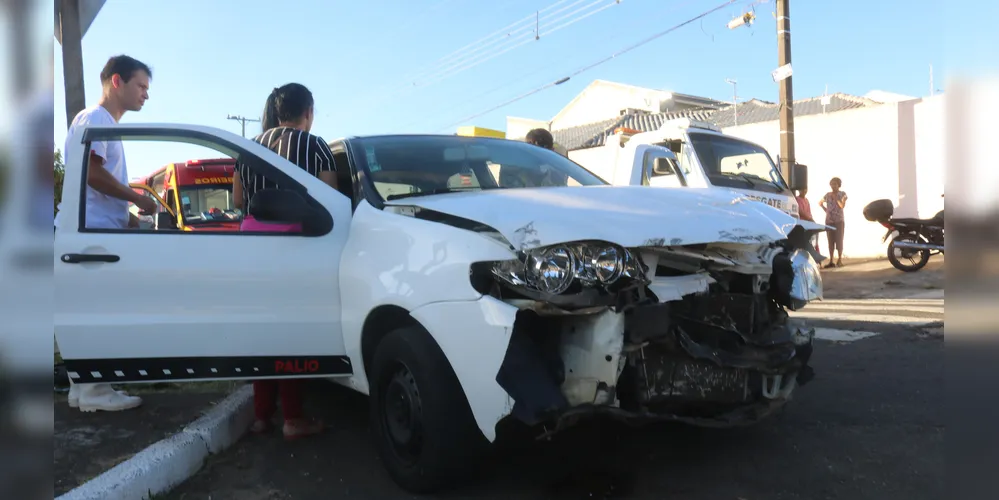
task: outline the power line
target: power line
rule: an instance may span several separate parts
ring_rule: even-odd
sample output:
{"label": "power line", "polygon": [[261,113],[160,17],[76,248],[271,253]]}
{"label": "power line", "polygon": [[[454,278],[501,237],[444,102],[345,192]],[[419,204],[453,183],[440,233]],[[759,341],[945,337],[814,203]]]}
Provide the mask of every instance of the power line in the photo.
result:
{"label": "power line", "polygon": [[[451,107],[455,109],[462,109],[471,104],[479,102],[488,96],[517,83],[520,83],[544,71],[547,71],[552,74],[558,74],[563,70],[555,68],[549,62],[527,73],[517,74],[512,78],[489,89],[471,98],[463,100],[462,102]],[[678,2],[669,6],[669,11],[674,11],[682,6],[686,6],[697,1],[695,0],[678,1]],[[425,118],[417,118],[398,130],[407,130],[412,126],[425,122]],[[603,40],[609,42],[615,40],[620,37],[620,33]],[[651,13],[647,13],[647,18],[651,17]],[[657,9],[656,14],[662,14]]]}
{"label": "power line", "polygon": [[[568,75],[492,107],[486,110],[472,115],[438,129],[438,131],[444,130],[469,121],[484,115],[552,87],[563,84],[571,78],[591,69],[674,31],[724,8],[741,0],[727,0],[721,4],[681,23],[664,30],[595,62],[576,70]],[[766,0],[756,0],[749,5],[756,5]]]}
{"label": "power line", "polygon": [[[474,52],[481,49],[475,47],[487,42],[497,36],[506,37],[523,29],[525,25],[529,27],[533,27],[538,19],[538,15],[552,9],[560,4],[570,0],[559,0],[553,4],[489,34],[442,57],[427,67],[405,77],[404,80],[410,81],[416,79],[426,73],[434,71],[439,67],[458,57],[460,57],[469,52]],[[570,7],[581,2],[586,0],[576,0]],[[519,25],[521,28],[515,30]]]}
{"label": "power line", "polygon": [[[553,4],[461,48],[441,58],[426,69],[416,71],[403,78],[403,83],[384,85],[372,92],[373,96],[361,100],[374,100],[377,95],[377,103],[370,103],[370,107],[383,107],[422,88],[441,81],[540,38],[542,34],[547,36],[612,6],[619,4],[622,0],[598,0],[549,22],[550,17],[587,0],[578,0],[553,12],[540,15],[570,0],[559,0]],[[481,46],[484,42],[488,45],[496,42],[488,40],[497,35],[504,35],[501,39],[502,43],[479,55],[480,59],[455,63],[462,60],[486,47]],[[600,2],[612,2],[607,5],[552,27],[551,25],[572,16]],[[509,31],[513,28],[530,21],[532,30],[516,37],[508,36],[524,29]],[[425,77],[430,80],[418,86],[413,80],[419,77]]]}
{"label": "power line", "polygon": [[[554,4],[461,48],[443,57],[425,69],[412,73],[403,79],[405,83],[385,88],[379,94],[387,93],[399,97],[407,94],[419,87],[425,87],[443,80],[539,39],[541,35],[549,35],[610,7],[620,4],[621,0],[596,0],[552,20],[551,17],[586,0],[577,0],[573,3],[547,14],[541,14],[569,0],[561,0]],[[580,13],[600,3],[607,4],[590,12]],[[558,23],[568,18],[572,18],[567,21]]]}
{"label": "power line", "polygon": [[[620,3],[620,0],[596,0],[568,14],[542,24],[540,19],[531,31],[525,33],[509,39],[492,50],[481,54],[470,54],[454,62],[437,72],[423,77],[424,82],[420,86],[427,86],[469,69],[529,43],[539,40],[542,34],[546,36]],[[606,4],[599,8],[578,16],[575,15],[601,3]],[[548,27],[572,16],[576,17],[552,28]]]}

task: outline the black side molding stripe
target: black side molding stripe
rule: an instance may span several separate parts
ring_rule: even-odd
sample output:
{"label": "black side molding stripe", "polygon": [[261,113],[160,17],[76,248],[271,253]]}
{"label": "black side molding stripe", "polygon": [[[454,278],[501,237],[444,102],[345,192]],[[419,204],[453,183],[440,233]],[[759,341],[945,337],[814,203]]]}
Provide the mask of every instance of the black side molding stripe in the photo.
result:
{"label": "black side molding stripe", "polygon": [[206,379],[247,379],[290,375],[341,376],[353,374],[351,362],[348,356],[296,356],[223,357],[131,358],[75,359],[63,359],[66,368],[73,383],[102,383],[172,381]]}

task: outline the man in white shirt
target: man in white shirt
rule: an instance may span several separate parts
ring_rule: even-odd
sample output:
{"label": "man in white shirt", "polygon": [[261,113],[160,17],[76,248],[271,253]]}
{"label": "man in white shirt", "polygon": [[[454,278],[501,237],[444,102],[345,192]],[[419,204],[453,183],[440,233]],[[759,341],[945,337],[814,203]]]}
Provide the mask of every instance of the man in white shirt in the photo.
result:
{"label": "man in white shirt", "polygon": [[[155,211],[156,205],[152,199],[137,193],[128,186],[129,177],[121,141],[92,142],[87,173],[87,195],[85,213],[85,225],[89,228],[123,229],[129,227],[137,227],[138,219],[129,212],[129,202],[134,203],[139,209],[149,212]],[[78,127],[89,125],[116,125],[126,111],[139,111],[147,99],[151,72],[147,65],[129,56],[119,55],[110,58],[101,73],[103,94],[98,104],[87,108],[78,113],[70,126],[67,136],[67,144]],[[117,411],[135,408],[142,403],[142,399],[113,389],[110,384],[72,384],[69,395],[69,405],[86,412],[101,410],[106,411]],[[57,214],[56,225],[77,223],[74,221],[61,221]],[[67,169],[74,166],[67,164]]]}

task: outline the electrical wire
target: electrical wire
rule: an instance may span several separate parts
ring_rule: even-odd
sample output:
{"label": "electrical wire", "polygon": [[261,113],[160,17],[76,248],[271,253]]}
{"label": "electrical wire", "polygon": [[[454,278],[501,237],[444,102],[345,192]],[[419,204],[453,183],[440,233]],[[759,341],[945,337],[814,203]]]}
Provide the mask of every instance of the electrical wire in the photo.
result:
{"label": "electrical wire", "polygon": [[[546,12],[570,0],[559,0],[553,4],[489,34],[442,57],[427,67],[406,77],[405,80],[410,81],[418,79],[427,74],[431,74],[456,60],[481,50],[498,41],[509,40],[512,35],[528,30],[527,35],[534,35],[533,30],[543,17],[547,20],[550,15],[555,14],[587,0],[577,0],[567,6],[561,8],[550,14]],[[514,38],[522,38],[521,34]]]}
{"label": "electrical wire", "polygon": [[[424,77],[421,87],[426,87],[486,62],[529,43],[537,41],[543,35],[549,35],[620,3],[616,0],[597,0],[569,14],[549,22],[551,24],[601,3],[606,3],[603,6],[549,29],[542,29],[548,26],[539,25],[537,33],[529,32],[520,42],[492,54],[482,54],[476,57],[468,58],[442,69],[439,73]],[[495,49],[501,49],[501,45]]]}
{"label": "electrical wire", "polygon": [[[711,9],[651,36],[595,62],[578,69],[564,77],[517,96],[485,110],[444,126],[436,130],[439,132],[470,121],[552,87],[565,83],[573,77],[618,57],[637,48],[718,11],[732,4],[739,2],[741,0],[728,0]],[[763,0],[757,0],[750,5],[761,4]]]}
{"label": "electrical wire", "polygon": [[[476,95],[475,97],[465,100],[454,107],[458,108],[462,108],[469,104],[476,102],[500,90],[502,90],[518,82],[522,82],[528,78],[532,77],[543,71],[553,69],[550,63],[547,63],[529,73],[517,75],[513,78],[486,91]],[[670,10],[674,10],[682,6],[686,6],[697,1],[695,0],[688,0],[670,5]],[[612,38],[604,41],[607,42],[618,39],[620,35],[610,37]],[[559,74],[562,70],[555,70],[550,73]],[[409,125],[416,125],[421,120],[417,120]]]}
{"label": "electrical wire", "polygon": [[[411,74],[404,78],[405,83],[382,89],[379,94],[400,97],[420,88],[424,88],[472,68],[529,43],[537,40],[543,35],[549,35],[610,7],[620,4],[620,0],[596,0],[556,18],[551,18],[561,12],[587,0],[578,0],[553,12],[549,12],[543,16],[539,15],[570,0],[561,0],[530,16],[526,17],[485,37],[443,57],[426,69]],[[583,12],[602,2],[607,4],[590,12]],[[509,30],[519,25],[523,25],[519,29]],[[572,18],[567,21],[556,24],[568,18]]]}

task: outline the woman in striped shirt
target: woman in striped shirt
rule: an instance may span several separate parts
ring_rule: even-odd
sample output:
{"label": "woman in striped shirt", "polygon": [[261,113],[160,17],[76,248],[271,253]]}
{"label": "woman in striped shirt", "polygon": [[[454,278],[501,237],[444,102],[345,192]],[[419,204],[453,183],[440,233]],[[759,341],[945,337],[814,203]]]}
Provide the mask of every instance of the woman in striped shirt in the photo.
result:
{"label": "woman in striped shirt", "polygon": [[[296,83],[291,83],[275,88],[267,99],[262,121],[263,132],[252,140],[270,149],[331,186],[337,189],[336,168],[333,158],[333,154],[324,139],[310,133],[314,119],[314,103],[312,93],[303,85]],[[233,194],[235,206],[245,212],[249,206],[249,199],[257,192],[263,189],[272,189],[277,187],[276,183],[249,169],[246,165],[238,164],[236,168],[233,183]]]}
{"label": "woman in striped shirt", "polygon": [[[336,189],[336,168],[331,150],[323,139],[310,133],[314,119],[314,101],[311,92],[302,84],[290,83],[273,90],[266,102],[262,123],[263,132],[253,140],[270,149]],[[256,420],[250,430],[255,433],[263,433],[272,429],[277,397],[280,392],[284,422],[283,431],[285,438],[295,438],[322,432],[322,422],[304,417],[302,397],[304,388],[300,379],[254,381],[254,403]],[[254,194],[263,189],[276,188],[276,183],[253,171],[246,165],[240,163],[236,166],[233,182],[234,205],[245,212]]]}

